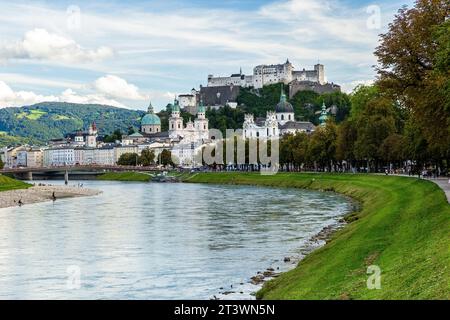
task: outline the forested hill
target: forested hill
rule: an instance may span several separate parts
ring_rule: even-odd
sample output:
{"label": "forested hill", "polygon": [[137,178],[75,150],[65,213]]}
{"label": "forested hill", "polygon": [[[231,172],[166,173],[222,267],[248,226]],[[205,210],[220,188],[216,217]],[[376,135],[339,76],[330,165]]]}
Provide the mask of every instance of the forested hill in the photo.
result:
{"label": "forested hill", "polygon": [[95,121],[99,130],[99,134],[109,134],[119,128],[123,132],[127,132],[129,127],[139,128],[140,119],[145,112],[102,105],[65,103],[53,102],[45,102],[29,106],[0,109],[0,146],[17,142],[42,143],[51,139],[60,138],[69,133],[79,130],[86,130],[90,124]]}

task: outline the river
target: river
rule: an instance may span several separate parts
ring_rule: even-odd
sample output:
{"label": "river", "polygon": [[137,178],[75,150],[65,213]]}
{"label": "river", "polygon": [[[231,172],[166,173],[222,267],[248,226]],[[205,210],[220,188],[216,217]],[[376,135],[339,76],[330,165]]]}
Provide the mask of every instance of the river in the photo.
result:
{"label": "river", "polygon": [[[338,195],[304,190],[243,186],[226,186],[195,184],[138,183],[83,181],[85,187],[103,190],[100,196],[59,200],[13,208],[0,209],[0,299],[209,299],[213,297],[237,299],[253,299],[252,295],[259,287],[248,282],[253,275],[270,267],[278,271],[285,271],[294,267],[293,262],[285,263],[283,257],[300,257],[308,240],[325,226],[335,223],[352,207],[347,199]],[[223,295],[227,290],[233,293]]]}

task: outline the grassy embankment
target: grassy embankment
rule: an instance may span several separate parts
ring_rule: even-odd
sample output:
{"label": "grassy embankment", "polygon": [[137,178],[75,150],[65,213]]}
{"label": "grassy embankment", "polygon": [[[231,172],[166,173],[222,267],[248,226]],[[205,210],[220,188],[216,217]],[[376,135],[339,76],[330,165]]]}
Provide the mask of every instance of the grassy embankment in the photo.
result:
{"label": "grassy embankment", "polygon": [[[139,182],[149,182],[154,174],[147,173],[141,172],[111,172],[107,173],[101,175],[96,178],[99,180],[122,181]],[[168,172],[168,176],[175,177],[181,181],[189,177],[191,174],[182,172],[182,173],[172,171]]]}
{"label": "grassy embankment", "polygon": [[[361,211],[353,214],[349,220],[354,220],[335,234],[325,246],[315,251],[302,260],[296,268],[267,283],[257,294],[258,298],[269,299],[450,299],[450,207],[441,189],[432,182],[402,177],[389,177],[374,175],[306,174],[278,174],[274,176],[263,176],[258,174],[226,173],[216,174],[196,174],[186,180],[187,182],[258,185],[282,187],[294,187],[321,190],[332,190],[358,200],[362,205]],[[368,277],[366,273],[368,265],[378,265],[381,269],[381,290],[368,290],[366,283]]]}
{"label": "grassy embankment", "polygon": [[136,172],[110,172],[101,175],[97,177],[97,180],[101,180],[120,181],[149,182],[152,176],[146,173]]}
{"label": "grassy embankment", "polygon": [[20,189],[25,189],[30,187],[33,186],[29,184],[21,181],[16,180],[0,174],[0,192],[4,191]]}

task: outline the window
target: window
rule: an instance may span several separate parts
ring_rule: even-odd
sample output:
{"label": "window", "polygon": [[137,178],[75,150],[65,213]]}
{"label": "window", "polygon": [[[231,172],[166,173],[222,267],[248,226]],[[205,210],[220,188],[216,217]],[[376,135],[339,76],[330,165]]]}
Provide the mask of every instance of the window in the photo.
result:
{"label": "window", "polygon": [[173,130],[174,128],[174,124],[173,123],[171,127],[172,127]]}
{"label": "window", "polygon": [[284,115],[281,115],[281,120],[284,120]]}
{"label": "window", "polygon": [[291,120],[291,115],[289,113],[288,119]]}

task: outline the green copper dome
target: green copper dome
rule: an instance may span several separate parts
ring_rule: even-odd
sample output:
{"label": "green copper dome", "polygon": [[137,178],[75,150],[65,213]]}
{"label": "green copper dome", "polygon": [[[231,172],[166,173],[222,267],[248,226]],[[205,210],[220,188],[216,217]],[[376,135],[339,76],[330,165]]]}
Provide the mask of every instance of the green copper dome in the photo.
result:
{"label": "green copper dome", "polygon": [[206,111],[206,109],[204,105],[203,104],[203,100],[201,100],[199,105],[198,108],[198,113],[205,113]]}
{"label": "green copper dome", "polygon": [[147,125],[161,125],[161,122],[159,117],[155,114],[154,115],[154,110],[152,105],[151,102],[148,108],[148,113],[142,118],[141,123],[142,126]]}
{"label": "green copper dome", "polygon": [[172,112],[180,112],[180,108],[179,103],[177,99],[176,100],[175,98],[174,103],[172,107]]}
{"label": "green copper dome", "polygon": [[280,98],[280,102],[276,105],[275,109],[276,113],[293,113],[294,111],[294,109],[292,105],[288,102],[285,94],[282,87]]}
{"label": "green copper dome", "polygon": [[326,106],[324,102],[323,103],[322,107],[321,116],[319,117],[319,121],[321,125],[325,125],[327,120],[328,120],[328,114]]}

